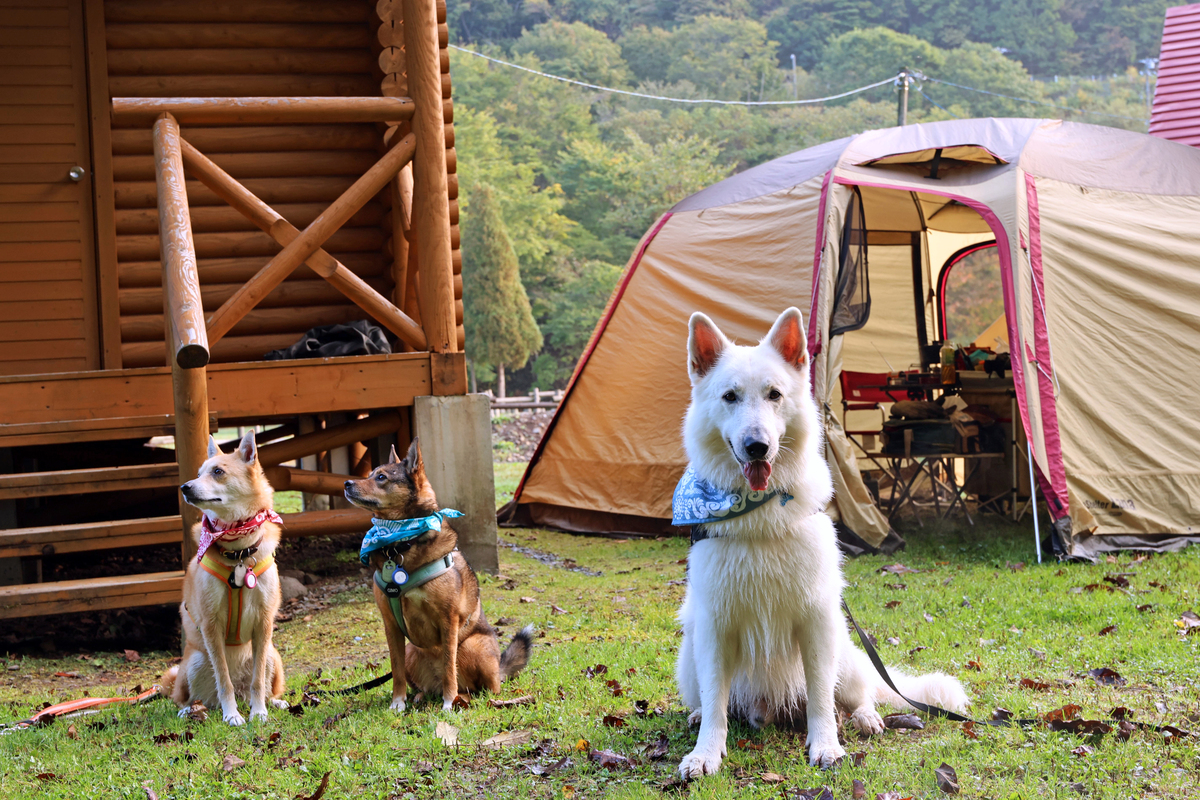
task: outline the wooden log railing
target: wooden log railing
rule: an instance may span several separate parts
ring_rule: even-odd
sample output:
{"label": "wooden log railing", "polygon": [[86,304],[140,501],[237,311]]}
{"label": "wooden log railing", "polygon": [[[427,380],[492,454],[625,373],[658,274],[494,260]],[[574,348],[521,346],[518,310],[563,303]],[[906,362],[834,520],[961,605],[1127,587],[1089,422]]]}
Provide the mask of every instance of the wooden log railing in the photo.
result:
{"label": "wooden log railing", "polygon": [[[409,69],[417,101],[394,97],[113,98],[113,122],[124,126],[152,123],[162,276],[163,327],[173,379],[177,458],[180,476],[195,475],[206,454],[208,427],[207,367],[212,347],[303,263],[416,351],[430,351],[441,360],[458,349],[457,325],[460,313],[455,304],[446,163],[445,111],[437,62],[436,19],[424,20],[433,7],[417,1],[409,20],[429,23],[405,26],[411,52],[428,56],[429,69]],[[411,133],[387,138],[383,157],[301,230],[181,137],[180,124],[249,124],[253,125],[345,122],[391,122],[412,120]],[[204,320],[184,168],[211,191],[283,247]],[[393,232],[411,232],[412,246],[401,256],[407,268],[395,270],[396,293],[390,300],[323,249],[326,242],[387,187],[393,193]],[[274,460],[267,465],[273,483],[303,491],[336,492],[345,476],[291,469]],[[372,418],[355,423],[352,430],[264,448],[264,454],[273,456],[351,435],[397,427],[397,420]],[[450,385],[442,374],[448,368],[459,372],[457,361],[438,362],[435,386]],[[195,509],[180,502],[185,530],[198,519]],[[194,555],[191,537],[183,536],[184,563]],[[411,163],[412,181],[397,175]],[[411,201],[411,216],[403,207]]]}

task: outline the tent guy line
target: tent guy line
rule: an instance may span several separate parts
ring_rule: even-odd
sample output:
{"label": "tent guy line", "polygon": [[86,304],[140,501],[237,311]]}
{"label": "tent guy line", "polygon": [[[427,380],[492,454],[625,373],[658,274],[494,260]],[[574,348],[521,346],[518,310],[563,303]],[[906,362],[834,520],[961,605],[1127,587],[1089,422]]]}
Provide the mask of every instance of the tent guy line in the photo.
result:
{"label": "tent guy line", "polygon": [[[763,101],[740,101],[709,99],[693,99],[662,96],[602,86],[544,72],[493,57],[450,43],[449,48],[484,59],[490,62],[554,80],[604,92],[661,101],[689,104],[710,104],[736,106],[787,106],[816,104],[852,96],[888,84],[894,84],[896,79],[892,77],[838,94],[825,97],[801,100]],[[965,90],[1030,104],[1048,107],[1080,114],[1148,123],[1148,119],[1091,111],[1008,95],[962,85],[920,74],[914,73],[914,77],[935,82]],[[950,111],[927,96],[918,88],[917,92],[934,105],[958,118]]]}
{"label": "tent guy line", "polygon": [[782,106],[814,104],[850,96],[894,82],[892,77],[839,94],[826,97],[802,100],[768,101],[736,101],[712,99],[692,99],[661,96],[601,86],[543,72],[499,59],[455,45],[449,44],[450,48],[479,57],[491,62],[554,80],[600,91],[647,99],[689,104],[711,104],[741,106]]}

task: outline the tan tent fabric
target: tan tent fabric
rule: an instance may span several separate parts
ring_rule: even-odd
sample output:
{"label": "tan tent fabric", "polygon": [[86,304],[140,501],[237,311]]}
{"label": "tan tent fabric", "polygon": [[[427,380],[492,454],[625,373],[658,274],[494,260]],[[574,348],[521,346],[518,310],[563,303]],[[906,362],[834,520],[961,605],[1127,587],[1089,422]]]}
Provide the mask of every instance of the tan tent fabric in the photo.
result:
{"label": "tan tent fabric", "polygon": [[[542,519],[568,520],[573,529],[627,530],[669,519],[672,489],[685,464],[679,431],[689,392],[685,366],[686,321],[693,310],[703,310],[743,343],[757,341],[781,309],[794,304],[809,314],[817,240],[822,243],[813,347],[816,391],[827,401],[827,453],[839,492],[832,511],[862,538],[877,543],[888,529],[867,501],[855,460],[838,421],[837,384],[839,370],[884,371],[877,346],[898,369],[918,359],[910,239],[917,232],[926,297],[944,260],[965,245],[995,238],[1005,286],[1005,319],[1020,410],[1042,491],[1067,551],[1089,557],[1109,546],[1174,546],[1200,529],[1200,417],[1194,412],[1200,381],[1200,224],[1200,151],[1127,131],[1053,120],[989,119],[951,121],[872,131],[795,153],[724,180],[679,203],[647,245],[606,318],[530,468],[513,508],[541,509]],[[841,220],[853,186],[863,194],[873,311],[864,329],[829,339],[828,326]],[[960,147],[997,156],[957,162],[934,178],[923,156]],[[923,310],[930,340],[937,336],[930,303]],[[883,158],[914,163],[871,164]]]}
{"label": "tan tent fabric", "polygon": [[1200,280],[1200,197],[1137,195],[1093,189],[1083,192],[1079,187],[1049,179],[1036,180],[1042,228],[1046,299],[1059,395],[1058,406],[1069,489],[1096,518],[1097,532],[1192,533],[1200,530],[1200,460],[1196,446],[1200,441],[1200,371],[1200,337],[1198,333]]}

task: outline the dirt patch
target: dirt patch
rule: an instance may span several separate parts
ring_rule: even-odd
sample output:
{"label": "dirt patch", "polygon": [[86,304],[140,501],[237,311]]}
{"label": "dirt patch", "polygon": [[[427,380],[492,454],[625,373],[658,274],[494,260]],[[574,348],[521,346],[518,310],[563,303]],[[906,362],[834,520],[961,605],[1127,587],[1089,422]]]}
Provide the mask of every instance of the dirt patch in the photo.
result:
{"label": "dirt patch", "polygon": [[494,460],[500,462],[526,462],[531,459],[546,427],[554,415],[554,409],[509,410],[492,420],[493,450]]}

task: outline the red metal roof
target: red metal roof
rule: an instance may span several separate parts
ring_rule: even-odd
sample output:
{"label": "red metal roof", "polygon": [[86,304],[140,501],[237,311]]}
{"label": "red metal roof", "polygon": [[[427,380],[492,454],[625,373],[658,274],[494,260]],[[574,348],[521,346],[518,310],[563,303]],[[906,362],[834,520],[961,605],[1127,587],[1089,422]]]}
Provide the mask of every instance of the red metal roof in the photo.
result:
{"label": "red metal roof", "polygon": [[1166,11],[1158,76],[1153,104],[1149,133],[1169,140],[1200,147],[1200,3],[1170,8]]}

